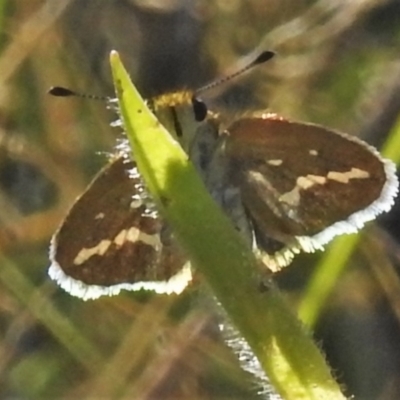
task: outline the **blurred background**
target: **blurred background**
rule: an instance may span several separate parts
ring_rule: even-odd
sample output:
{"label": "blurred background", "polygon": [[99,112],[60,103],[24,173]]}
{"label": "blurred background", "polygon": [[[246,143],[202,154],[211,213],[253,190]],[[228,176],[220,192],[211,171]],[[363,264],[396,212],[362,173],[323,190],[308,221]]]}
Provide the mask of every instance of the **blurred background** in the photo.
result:
{"label": "blurred background", "polygon": [[[238,69],[265,48],[278,52],[275,59],[216,91],[213,108],[234,114],[263,107],[293,119],[317,122],[361,137],[379,148],[385,147],[395,162],[400,155],[393,138],[399,132],[400,88],[400,3],[396,0],[279,0],[113,0],[100,2],[95,0],[0,1],[0,395],[1,399],[242,399],[257,398],[251,378],[241,371],[234,356],[219,337],[212,316],[192,293],[169,297],[144,293],[124,293],[116,297],[84,302],[63,292],[47,277],[49,240],[71,205],[112,152],[119,131],[109,126],[116,116],[101,102],[78,98],[62,99],[46,95],[48,87],[59,84],[86,93],[113,95],[108,59],[111,49],[118,50],[136,85],[146,97],[181,88],[194,89]],[[299,257],[275,278],[294,310],[309,316],[305,307],[315,307],[308,319],[316,338],[345,393],[359,399],[400,399],[400,360],[399,205],[365,229],[353,250],[344,255],[344,247],[335,246],[326,252]],[[340,273],[326,267],[327,257],[344,260]],[[315,298],[315,282],[328,283]]]}

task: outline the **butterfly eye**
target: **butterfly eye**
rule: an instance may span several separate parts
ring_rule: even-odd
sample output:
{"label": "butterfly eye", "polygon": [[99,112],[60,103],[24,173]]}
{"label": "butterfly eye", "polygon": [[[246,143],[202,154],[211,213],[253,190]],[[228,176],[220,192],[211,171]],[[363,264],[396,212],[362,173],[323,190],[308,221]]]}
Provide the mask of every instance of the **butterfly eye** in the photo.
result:
{"label": "butterfly eye", "polygon": [[192,105],[195,118],[196,122],[200,122],[204,121],[207,115],[207,107],[205,103],[201,100],[193,96],[192,99]]}

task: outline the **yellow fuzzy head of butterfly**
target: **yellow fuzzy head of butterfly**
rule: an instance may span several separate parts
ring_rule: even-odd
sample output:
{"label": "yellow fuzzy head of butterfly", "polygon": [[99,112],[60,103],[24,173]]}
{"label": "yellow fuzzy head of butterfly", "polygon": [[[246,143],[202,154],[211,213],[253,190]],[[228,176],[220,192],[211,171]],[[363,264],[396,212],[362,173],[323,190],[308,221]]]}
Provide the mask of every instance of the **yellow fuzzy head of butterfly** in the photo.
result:
{"label": "yellow fuzzy head of butterfly", "polygon": [[193,92],[185,90],[166,94],[153,98],[150,103],[158,119],[181,145],[186,152],[188,153],[200,126],[208,123],[212,113],[207,111],[204,119],[200,121],[196,117],[195,103],[196,101]]}

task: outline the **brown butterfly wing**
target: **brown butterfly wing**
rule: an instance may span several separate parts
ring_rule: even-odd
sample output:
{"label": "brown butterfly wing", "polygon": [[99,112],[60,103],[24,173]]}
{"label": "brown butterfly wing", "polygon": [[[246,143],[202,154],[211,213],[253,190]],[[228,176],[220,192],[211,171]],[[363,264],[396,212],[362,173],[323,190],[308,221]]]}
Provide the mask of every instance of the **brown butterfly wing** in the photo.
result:
{"label": "brown butterfly wing", "polygon": [[103,294],[114,294],[122,288],[133,290],[144,288],[167,292],[176,291],[172,288],[164,285],[181,271],[186,260],[182,253],[160,218],[148,210],[139,193],[143,188],[133,162],[122,157],[118,157],[100,171],[82,195],[74,204],[59,229],[53,237],[50,252],[52,264],[50,268],[50,276],[54,279],[65,289],[75,295],[86,298],[93,298]]}
{"label": "brown butterfly wing", "polygon": [[258,244],[268,255],[278,254],[283,256],[276,263],[282,266],[290,262],[291,253],[301,250],[310,251],[323,245],[337,234],[355,232],[367,221],[372,219],[378,214],[389,209],[397,192],[398,185],[394,165],[390,162],[381,158],[376,150],[360,140],[345,134],[333,131],[317,125],[292,122],[273,116],[267,115],[262,117],[241,119],[229,127],[226,143],[226,153],[230,163],[231,178],[240,188],[242,200],[253,223]]}

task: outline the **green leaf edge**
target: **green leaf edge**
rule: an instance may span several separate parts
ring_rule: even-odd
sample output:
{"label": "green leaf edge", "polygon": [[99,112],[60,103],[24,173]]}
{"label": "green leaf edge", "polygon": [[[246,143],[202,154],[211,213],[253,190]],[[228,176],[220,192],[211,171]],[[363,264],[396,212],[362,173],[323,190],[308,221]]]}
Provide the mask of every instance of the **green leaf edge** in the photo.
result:
{"label": "green leaf edge", "polygon": [[234,229],[228,219],[213,201],[184,152],[150,111],[132,83],[117,54],[114,50],[110,56],[111,67],[122,120],[139,170],[149,190],[164,216],[171,225],[180,243],[186,250],[192,263],[203,275],[233,324],[251,347],[275,389],[286,400],[316,399],[344,399],[339,386],[333,378],[323,356],[309,334],[288,308],[282,296],[271,282],[266,283],[264,290],[260,290],[260,274],[259,263],[245,242]]}

